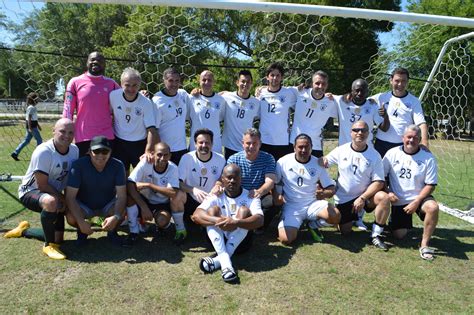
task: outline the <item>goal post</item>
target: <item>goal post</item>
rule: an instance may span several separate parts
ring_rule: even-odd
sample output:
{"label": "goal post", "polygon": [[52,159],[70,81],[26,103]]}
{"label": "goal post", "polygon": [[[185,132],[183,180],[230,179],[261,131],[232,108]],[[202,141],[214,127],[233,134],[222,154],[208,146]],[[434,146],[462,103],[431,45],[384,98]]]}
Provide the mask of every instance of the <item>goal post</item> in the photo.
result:
{"label": "goal post", "polygon": [[[197,86],[196,75],[208,67],[216,74],[216,90],[235,90],[234,76],[241,69],[249,69],[254,76],[255,85],[262,84],[265,66],[274,61],[282,61],[289,71],[285,76],[285,85],[293,85],[310,80],[312,72],[320,69],[330,73],[330,91],[340,95],[347,92],[352,80],[362,76],[368,81],[372,94],[388,90],[388,75],[395,66],[407,67],[411,72],[410,92],[421,96],[426,114],[431,125],[432,149],[439,161],[440,170],[439,200],[449,206],[464,209],[474,200],[472,162],[473,145],[461,131],[472,115],[474,104],[472,92],[473,56],[472,35],[450,45],[439,63],[433,53],[438,54],[450,34],[460,35],[474,29],[474,19],[391,11],[256,1],[132,0],[78,0],[2,2],[0,25],[17,25],[13,28],[4,28],[0,58],[4,71],[0,80],[3,96],[0,102],[0,138],[2,142],[0,161],[0,174],[23,175],[35,144],[28,145],[21,154],[19,163],[9,156],[24,136],[24,98],[28,92],[37,92],[40,96],[39,111],[40,123],[44,122],[43,139],[51,136],[51,123],[61,115],[65,84],[83,71],[87,54],[96,49],[101,50],[107,57],[107,75],[118,81],[122,70],[130,65],[142,73],[145,88],[154,93],[162,87],[161,73],[169,66],[176,67],[183,75],[183,87],[189,91]],[[359,40],[370,45],[361,49],[344,35],[344,28],[355,31],[366,28],[366,33],[355,33]],[[390,32],[389,45],[378,46],[374,38],[385,31]],[[11,98],[15,88],[21,89],[24,93]],[[6,175],[9,180],[18,178]],[[442,39],[441,43],[433,39]]]}

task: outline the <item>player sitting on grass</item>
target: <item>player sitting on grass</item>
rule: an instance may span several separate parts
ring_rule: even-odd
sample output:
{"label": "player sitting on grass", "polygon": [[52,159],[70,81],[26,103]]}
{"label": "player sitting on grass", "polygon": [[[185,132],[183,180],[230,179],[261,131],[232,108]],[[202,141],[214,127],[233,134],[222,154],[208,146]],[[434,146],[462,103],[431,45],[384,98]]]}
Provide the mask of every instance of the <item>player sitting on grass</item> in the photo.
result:
{"label": "player sitting on grass", "polygon": [[8,232],[4,236],[5,238],[24,237],[32,237],[44,240],[43,253],[53,259],[64,259],[67,257],[59,250],[59,243],[63,242],[64,226],[64,213],[66,212],[69,221],[69,215],[66,211],[66,206],[63,193],[72,162],[78,158],[79,152],[78,148],[72,143],[74,135],[74,124],[70,119],[64,118],[57,121],[53,130],[53,139],[39,145],[34,151],[27,171],[19,188],[19,195],[20,201],[26,208],[40,213],[40,217],[43,233],[34,232],[34,230],[28,231],[30,226],[27,221],[23,221],[14,229]]}
{"label": "player sitting on grass", "polygon": [[210,273],[218,269],[222,269],[222,279],[226,282],[233,282],[238,281],[238,277],[232,265],[231,258],[236,251],[241,252],[249,248],[252,240],[252,234],[248,231],[258,228],[263,225],[264,220],[259,198],[253,198],[249,197],[249,192],[241,186],[241,175],[240,168],[235,164],[230,164],[224,167],[223,173],[221,178],[224,189],[224,192],[218,196],[211,196],[204,201],[196,210],[193,216],[194,222],[206,227],[207,234],[218,256],[202,258],[200,262],[200,269],[205,273]]}
{"label": "player sitting on grass", "polygon": [[[296,238],[299,229],[304,220],[308,220],[308,227],[315,241],[322,241],[322,236],[318,230],[318,220],[322,219],[331,224],[337,224],[340,219],[340,215],[333,205],[324,200],[331,197],[335,191],[334,181],[329,176],[326,170],[319,165],[317,158],[311,155],[312,149],[312,140],[307,134],[300,134],[295,139],[294,148],[294,152],[286,155],[278,160],[276,169],[277,183],[282,184],[282,192],[276,193],[275,197],[278,204],[283,204],[282,216],[278,228],[279,239],[282,243],[287,245],[293,242]],[[319,187],[318,182],[319,180],[323,188]]]}
{"label": "player sitting on grass", "polygon": [[409,125],[405,130],[403,137],[403,145],[388,150],[383,159],[384,171],[389,180],[389,196],[392,203],[392,210],[389,224],[393,233],[396,238],[401,239],[405,237],[409,229],[412,228],[412,214],[416,213],[424,223],[423,234],[419,250],[421,258],[427,260],[434,260],[434,249],[429,246],[429,242],[438,222],[439,207],[432,195],[438,182],[437,165],[436,160],[432,153],[422,149],[420,143],[422,135],[421,128],[416,125]]}
{"label": "player sitting on grass", "polygon": [[[128,192],[136,204],[128,208],[127,212],[129,223],[130,234],[127,240],[127,245],[132,245],[137,239],[139,231],[138,221],[139,209],[141,217],[144,221],[154,220],[159,229],[167,229],[170,225],[171,216],[170,199],[175,197],[179,188],[178,169],[176,165],[170,161],[171,155],[169,146],[162,142],[155,145],[155,152],[154,163],[149,163],[143,158],[129,176],[127,186]],[[178,230],[182,226],[184,226],[182,213],[179,219],[173,215]]]}

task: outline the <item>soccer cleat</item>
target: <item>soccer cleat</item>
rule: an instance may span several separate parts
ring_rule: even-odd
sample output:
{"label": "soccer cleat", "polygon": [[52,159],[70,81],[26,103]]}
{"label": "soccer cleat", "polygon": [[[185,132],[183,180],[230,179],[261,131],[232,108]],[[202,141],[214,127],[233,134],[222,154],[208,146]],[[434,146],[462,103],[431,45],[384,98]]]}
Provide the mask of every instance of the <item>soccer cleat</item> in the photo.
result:
{"label": "soccer cleat", "polygon": [[50,243],[48,245],[44,245],[42,250],[44,254],[48,256],[49,258],[57,260],[62,260],[66,258],[66,255],[60,251],[59,246],[58,244]]}
{"label": "soccer cleat", "polygon": [[26,221],[21,221],[16,228],[13,229],[9,231],[4,234],[4,238],[17,238],[22,237],[24,231],[30,228],[30,224]]}
{"label": "soccer cleat", "polygon": [[373,237],[372,238],[372,244],[377,248],[386,251],[388,251],[388,247],[387,246],[379,236],[375,236]]}
{"label": "soccer cleat", "polygon": [[314,241],[319,242],[323,242],[324,237],[319,229],[317,228],[311,227],[308,223],[307,227],[310,234]]}
{"label": "soccer cleat", "polygon": [[366,226],[361,218],[356,221],[354,221],[354,226],[355,226],[360,230],[366,231],[367,230],[367,226]]}
{"label": "soccer cleat", "polygon": [[9,155],[16,161],[20,161],[17,154],[14,152]]}
{"label": "soccer cleat", "polygon": [[179,230],[177,231],[176,231],[174,239],[175,244],[180,245],[184,242],[187,236],[187,231],[185,230]]}

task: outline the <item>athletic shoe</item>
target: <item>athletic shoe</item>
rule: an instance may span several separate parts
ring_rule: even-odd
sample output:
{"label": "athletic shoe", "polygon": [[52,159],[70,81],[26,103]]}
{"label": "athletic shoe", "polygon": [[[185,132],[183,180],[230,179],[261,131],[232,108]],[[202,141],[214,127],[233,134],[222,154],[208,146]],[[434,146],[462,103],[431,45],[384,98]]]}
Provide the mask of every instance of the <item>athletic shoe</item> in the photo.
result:
{"label": "athletic shoe", "polygon": [[13,152],[10,156],[16,161],[20,161],[17,154]]}
{"label": "athletic shoe", "polygon": [[372,244],[377,248],[386,251],[388,251],[388,247],[387,246],[379,236],[375,236],[371,238],[372,240]]}
{"label": "athletic shoe", "polygon": [[238,280],[238,276],[234,270],[230,268],[225,268],[227,269],[222,270],[222,279],[227,283],[233,283],[237,281]]}
{"label": "athletic shoe", "polygon": [[137,242],[138,238],[138,234],[136,233],[130,233],[126,239],[124,240],[123,245],[125,247],[131,247]]}
{"label": "athletic shoe", "polygon": [[122,246],[123,244],[123,242],[119,235],[118,235],[117,231],[108,231],[107,234],[107,239],[114,245],[118,246]]}
{"label": "athletic shoe", "polygon": [[9,231],[4,234],[4,238],[17,238],[22,237],[23,232],[28,229],[30,228],[30,224],[26,221],[21,221],[16,228],[13,229]]}
{"label": "athletic shoe", "polygon": [[208,273],[212,273],[217,270],[217,266],[216,266],[214,261],[212,257],[202,257],[199,264],[200,270],[207,274]]}
{"label": "athletic shoe", "polygon": [[60,251],[59,246],[58,244],[50,243],[48,245],[44,245],[42,250],[44,254],[48,256],[49,258],[57,260],[62,260],[66,258],[66,255]]}
{"label": "athletic shoe", "polygon": [[314,241],[319,242],[323,242],[324,237],[318,228],[311,227],[309,223],[307,226],[307,227],[310,234]]}
{"label": "athletic shoe", "polygon": [[354,221],[354,226],[355,226],[360,230],[366,231],[367,230],[367,226],[364,223],[362,219],[358,219],[360,220]]}
{"label": "athletic shoe", "polygon": [[176,245],[180,245],[183,244],[187,236],[187,231],[185,230],[177,230],[175,234],[174,241],[174,242]]}

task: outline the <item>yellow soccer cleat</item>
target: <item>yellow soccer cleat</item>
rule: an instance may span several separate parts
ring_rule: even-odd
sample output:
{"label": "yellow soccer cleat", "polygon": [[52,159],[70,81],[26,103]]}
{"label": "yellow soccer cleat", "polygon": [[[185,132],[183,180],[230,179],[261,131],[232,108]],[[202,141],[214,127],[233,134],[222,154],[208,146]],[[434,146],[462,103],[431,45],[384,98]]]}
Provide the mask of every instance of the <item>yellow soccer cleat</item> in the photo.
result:
{"label": "yellow soccer cleat", "polygon": [[48,246],[43,246],[43,253],[49,257],[49,258],[57,260],[62,260],[66,258],[66,255],[60,251],[59,246],[58,244],[51,243],[50,242]]}
{"label": "yellow soccer cleat", "polygon": [[30,224],[26,221],[21,221],[17,227],[11,230],[4,234],[4,238],[17,238],[22,237],[23,232],[29,228],[30,228]]}

